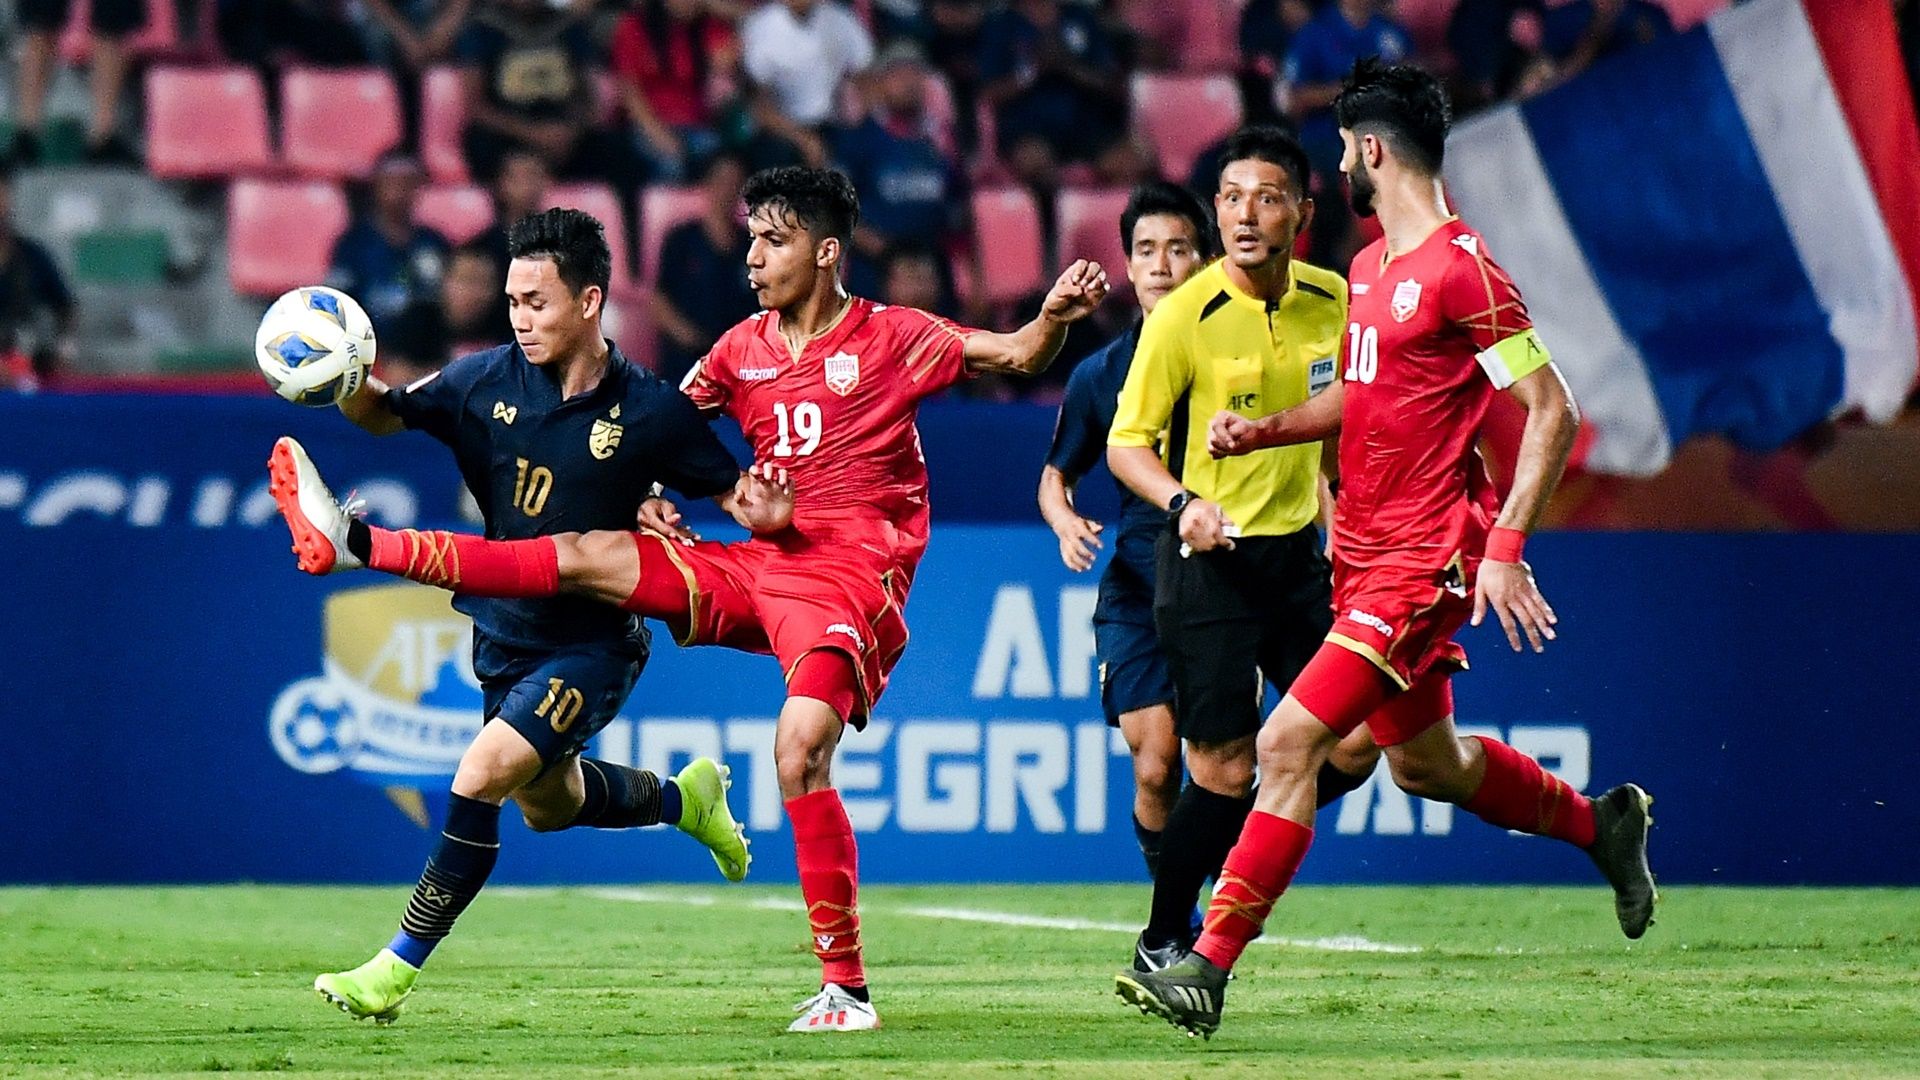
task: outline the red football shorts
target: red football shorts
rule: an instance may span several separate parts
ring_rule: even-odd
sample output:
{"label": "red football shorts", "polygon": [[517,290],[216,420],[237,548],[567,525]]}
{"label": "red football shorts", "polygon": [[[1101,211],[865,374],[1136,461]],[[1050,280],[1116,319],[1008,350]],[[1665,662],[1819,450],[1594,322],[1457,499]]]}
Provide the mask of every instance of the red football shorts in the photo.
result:
{"label": "red football shorts", "polygon": [[660,572],[662,556],[685,581],[689,593],[690,626],[673,628],[682,645],[717,645],[774,656],[789,679],[801,658],[815,649],[835,648],[852,658],[857,685],[851,725],[863,728],[908,640],[903,612],[918,549],[904,544],[892,525],[879,521],[837,524],[832,531],[806,535],[790,530],[774,538],[757,537],[738,543],[701,542],[688,546],[646,531],[633,533],[640,550],[642,576]]}
{"label": "red football shorts", "polygon": [[1398,689],[1407,690],[1436,668],[1444,673],[1468,667],[1465,650],[1452,639],[1472,615],[1472,588],[1480,558],[1459,553],[1439,571],[1385,566],[1357,567],[1343,561],[1336,550],[1333,563],[1334,624],[1326,640],[1346,648],[1374,664]]}

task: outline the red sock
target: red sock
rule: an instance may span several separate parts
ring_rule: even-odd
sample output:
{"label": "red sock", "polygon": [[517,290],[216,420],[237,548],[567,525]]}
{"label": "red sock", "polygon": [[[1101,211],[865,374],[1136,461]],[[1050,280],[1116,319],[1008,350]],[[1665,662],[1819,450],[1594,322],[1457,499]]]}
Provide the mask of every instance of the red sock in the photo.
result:
{"label": "red sock", "polygon": [[1194,950],[1221,968],[1230,969],[1262,926],[1274,904],[1295,876],[1313,840],[1312,828],[1269,813],[1255,811],[1249,814],[1239,839],[1228,856],[1206,916],[1204,931]]}
{"label": "red sock", "polygon": [[558,552],[552,540],[545,537],[522,541],[492,541],[478,536],[440,531],[370,529],[371,544],[368,567],[442,588],[474,595],[501,597],[542,597],[558,594]]}
{"label": "red sock", "polygon": [[852,829],[837,790],[828,789],[807,794],[785,803],[794,831],[798,875],[808,912],[814,950],[822,965],[823,981],[850,987],[865,986],[857,905],[857,851]]}
{"label": "red sock", "polygon": [[1549,836],[1585,848],[1592,844],[1596,836],[1591,801],[1543,769],[1534,759],[1497,740],[1476,736],[1485,749],[1486,773],[1477,793],[1460,805],[1492,825],[1532,834]]}

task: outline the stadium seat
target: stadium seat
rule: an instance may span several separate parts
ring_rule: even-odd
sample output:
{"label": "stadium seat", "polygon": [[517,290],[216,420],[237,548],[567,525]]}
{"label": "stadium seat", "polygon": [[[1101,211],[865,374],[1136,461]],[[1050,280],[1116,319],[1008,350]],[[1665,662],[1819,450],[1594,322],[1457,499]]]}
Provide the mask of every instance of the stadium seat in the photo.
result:
{"label": "stadium seat", "polygon": [[1126,188],[1071,188],[1061,191],[1056,200],[1057,249],[1063,265],[1076,259],[1090,259],[1100,262],[1116,292],[1129,289],[1126,276],[1126,249],[1119,236],[1119,219],[1128,202],[1129,192]]}
{"label": "stadium seat", "polygon": [[626,217],[615,194],[607,185],[598,183],[568,183],[551,187],[548,196],[548,206],[576,208],[591,214],[603,224],[612,254],[612,265],[610,293],[623,297],[635,291],[635,283],[628,264]]}
{"label": "stadium seat", "polygon": [[388,72],[380,67],[328,69],[290,68],[281,75],[281,159],[296,176],[320,179],[359,179],[368,176],[379,156],[403,141],[404,129],[398,92]]}
{"label": "stadium seat", "polygon": [[317,181],[286,181],[244,178],[235,182],[228,193],[228,241],[229,279],[235,291],[243,295],[272,296],[298,286],[323,282],[327,276],[332,246],[350,222],[346,197],[338,185]]}
{"label": "stadium seat", "polygon": [[249,67],[225,66],[198,68],[162,66],[149,69],[145,81],[148,170],[160,179],[212,179],[262,171],[272,165],[264,89],[257,73]]}
{"label": "stadium seat", "polygon": [[1117,6],[1122,21],[1142,39],[1159,42],[1179,70],[1190,72],[1231,72],[1237,68],[1239,60],[1238,27],[1242,5],[1236,0],[1124,0]]}
{"label": "stadium seat", "polygon": [[421,95],[420,140],[422,162],[432,180],[439,183],[467,183],[471,180],[462,150],[461,137],[465,122],[465,102],[458,68],[441,66],[430,69],[423,77]]}
{"label": "stadium seat", "polygon": [[639,208],[639,283],[649,289],[659,278],[661,253],[665,237],[678,225],[701,216],[705,206],[704,194],[699,187],[661,187],[650,187],[641,194]]}
{"label": "stadium seat", "polygon": [[[174,57],[182,50],[178,10],[174,0],[146,0],[147,17],[145,25],[130,36],[127,42],[128,53],[137,58]],[[66,23],[59,37],[57,49],[64,62],[71,67],[87,63],[91,55],[90,0],[74,0]]]}
{"label": "stadium seat", "polygon": [[481,187],[467,184],[431,184],[421,191],[414,213],[414,223],[435,229],[455,245],[464,243],[489,227],[494,222],[495,210],[491,194]]}
{"label": "stadium seat", "polygon": [[976,191],[972,203],[980,282],[979,295],[984,302],[994,304],[1019,300],[1041,289],[1044,283],[1041,221],[1038,208],[1029,192],[1015,187]]}
{"label": "stadium seat", "polygon": [[1131,78],[1131,98],[1135,127],[1158,150],[1162,174],[1169,179],[1184,182],[1200,154],[1239,126],[1241,119],[1241,101],[1236,81],[1229,75],[1177,75],[1138,73]]}

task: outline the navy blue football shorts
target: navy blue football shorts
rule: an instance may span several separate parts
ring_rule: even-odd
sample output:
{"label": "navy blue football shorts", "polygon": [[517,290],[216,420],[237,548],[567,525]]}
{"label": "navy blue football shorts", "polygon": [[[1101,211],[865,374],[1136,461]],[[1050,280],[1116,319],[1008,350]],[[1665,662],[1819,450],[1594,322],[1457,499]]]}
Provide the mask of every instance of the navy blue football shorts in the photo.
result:
{"label": "navy blue football shorts", "polygon": [[1172,703],[1175,696],[1170,674],[1155,628],[1151,591],[1103,579],[1094,616],[1096,654],[1099,664],[1102,705],[1108,725],[1118,727],[1120,715],[1152,706]]}
{"label": "navy blue football shorts", "polygon": [[577,753],[619,713],[646,663],[646,654],[623,641],[568,646],[555,649],[525,650],[484,639],[475,641],[474,668],[483,688],[485,717],[503,719],[530,742],[547,768]]}

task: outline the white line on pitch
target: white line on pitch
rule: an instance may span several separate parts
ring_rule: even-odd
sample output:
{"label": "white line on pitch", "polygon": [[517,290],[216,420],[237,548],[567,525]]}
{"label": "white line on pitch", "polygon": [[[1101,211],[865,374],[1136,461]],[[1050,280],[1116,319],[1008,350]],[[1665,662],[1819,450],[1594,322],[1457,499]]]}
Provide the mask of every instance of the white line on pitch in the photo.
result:
{"label": "white line on pitch", "polygon": [[[879,908],[882,913],[912,917],[1030,928],[1135,934],[1139,928],[1130,924],[966,908],[917,907]],[[1420,946],[1377,942],[1356,934],[1307,939],[1267,936],[1257,939],[1257,943],[1326,951],[1406,954],[1423,951]],[[726,903],[709,894],[673,892],[639,888],[605,888],[588,890],[589,896],[623,902],[714,906]],[[741,904],[726,904],[761,910],[803,912],[806,908],[800,901],[778,897],[758,897]]]}

